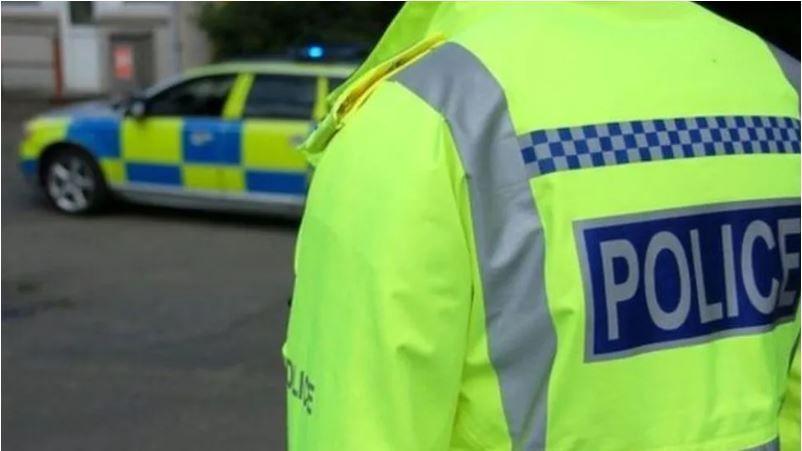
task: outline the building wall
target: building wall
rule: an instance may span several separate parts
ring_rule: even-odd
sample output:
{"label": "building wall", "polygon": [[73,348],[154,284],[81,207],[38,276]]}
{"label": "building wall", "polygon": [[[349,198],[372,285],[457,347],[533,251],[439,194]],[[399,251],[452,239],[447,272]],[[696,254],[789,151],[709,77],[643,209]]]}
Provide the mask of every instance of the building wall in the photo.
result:
{"label": "building wall", "polygon": [[[204,33],[198,29],[195,19],[201,5],[194,2],[133,2],[110,1],[93,3],[92,21],[87,24],[72,24],[70,17],[70,5],[66,2],[40,2],[2,3],[2,87],[3,91],[26,90],[46,95],[55,95],[60,79],[64,96],[104,95],[144,87],[135,85],[154,83],[191,67],[207,63],[210,57],[209,44]],[[125,43],[128,38],[135,50],[136,81],[124,82],[115,77],[112,53],[114,43]]]}
{"label": "building wall", "polygon": [[101,61],[101,42],[102,34],[96,27],[88,26],[75,26],[67,29],[63,36],[62,60],[63,64],[64,84],[68,93],[78,95],[90,95],[104,92],[103,79],[103,65]]}
{"label": "building wall", "polygon": [[3,3],[0,7],[0,15],[2,23],[2,34],[0,38],[1,53],[0,66],[2,73],[2,89],[32,92],[41,92],[52,96],[56,89],[56,75],[54,71],[55,58],[58,42],[58,8],[53,8],[54,5],[33,6],[28,4]]}
{"label": "building wall", "polygon": [[205,64],[211,61],[211,45],[206,34],[197,25],[197,19],[203,4],[202,2],[176,2],[179,8],[178,21],[178,29],[181,59],[180,64],[181,69],[183,70]]}
{"label": "building wall", "polygon": [[154,69],[155,75],[155,79],[158,80],[180,73],[180,69],[175,63],[177,56],[174,50],[176,45],[174,41],[174,33],[166,26],[154,27],[153,35],[155,62]]}
{"label": "building wall", "polygon": [[20,89],[34,91],[44,91],[52,94],[55,90],[55,80],[53,70],[53,54],[56,43],[54,35],[18,31],[9,32],[4,29],[1,40],[3,60],[2,65],[2,89],[13,87]]}

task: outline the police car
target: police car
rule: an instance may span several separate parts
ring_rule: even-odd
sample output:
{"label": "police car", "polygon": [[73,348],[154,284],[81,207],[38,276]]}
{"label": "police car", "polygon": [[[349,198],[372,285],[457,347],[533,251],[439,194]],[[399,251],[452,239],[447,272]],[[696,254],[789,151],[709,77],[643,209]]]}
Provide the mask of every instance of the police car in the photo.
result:
{"label": "police car", "polygon": [[178,78],[158,85],[119,105],[88,103],[46,113],[27,122],[20,152],[22,172],[40,187],[55,208],[69,214],[80,214],[96,210],[115,197],[137,202],[191,208],[246,210],[288,214],[300,213],[305,199],[308,174],[304,157],[294,149],[310,131],[313,117],[323,115],[326,95],[350,74],[355,67],[345,64],[273,61],[219,64],[195,69]]}

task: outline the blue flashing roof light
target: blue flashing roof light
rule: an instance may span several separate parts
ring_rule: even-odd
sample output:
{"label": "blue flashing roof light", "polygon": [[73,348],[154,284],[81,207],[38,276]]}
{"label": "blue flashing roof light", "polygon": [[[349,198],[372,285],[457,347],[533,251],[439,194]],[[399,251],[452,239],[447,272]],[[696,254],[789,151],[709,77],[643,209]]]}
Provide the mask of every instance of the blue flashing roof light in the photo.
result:
{"label": "blue flashing roof light", "polygon": [[322,58],[324,54],[324,48],[318,45],[312,45],[307,48],[307,56],[311,59],[318,59]]}

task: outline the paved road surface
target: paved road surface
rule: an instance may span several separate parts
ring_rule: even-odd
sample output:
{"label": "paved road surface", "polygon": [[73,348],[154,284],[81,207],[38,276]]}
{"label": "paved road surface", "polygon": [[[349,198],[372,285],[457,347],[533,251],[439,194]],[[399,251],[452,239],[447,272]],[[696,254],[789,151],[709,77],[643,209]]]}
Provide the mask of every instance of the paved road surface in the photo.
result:
{"label": "paved road surface", "polygon": [[280,352],[292,282],[291,263],[297,223],[272,219],[125,206],[93,218],[68,218],[49,209],[43,199],[33,194],[17,171],[16,154],[23,119],[49,106],[44,102],[12,100],[4,97],[2,108],[2,445],[11,450],[284,450],[284,375]]}

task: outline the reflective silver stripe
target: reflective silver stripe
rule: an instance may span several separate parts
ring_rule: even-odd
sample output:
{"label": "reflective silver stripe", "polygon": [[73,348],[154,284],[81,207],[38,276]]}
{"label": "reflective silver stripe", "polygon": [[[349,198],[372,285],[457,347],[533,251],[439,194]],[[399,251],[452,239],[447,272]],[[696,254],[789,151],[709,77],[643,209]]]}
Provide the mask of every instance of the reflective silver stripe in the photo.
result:
{"label": "reflective silver stripe", "polygon": [[778,63],[782,69],[785,76],[799,95],[800,91],[800,62],[782,50],[770,43],[766,43],[774,55]]}
{"label": "reflective silver stripe", "polygon": [[743,450],[745,451],[779,451],[780,449],[779,438],[775,438],[772,440],[764,444],[754,447]]}
{"label": "reflective silver stripe", "polygon": [[518,142],[511,120],[503,90],[493,76],[473,54],[457,44],[447,43],[397,75],[395,79],[443,115],[449,125],[468,180],[473,223],[484,295],[490,357],[500,381],[503,405],[514,449],[536,450],[545,448],[548,382],[556,348],[555,330],[548,310],[544,279],[544,236],[525,168],[521,163]]}

